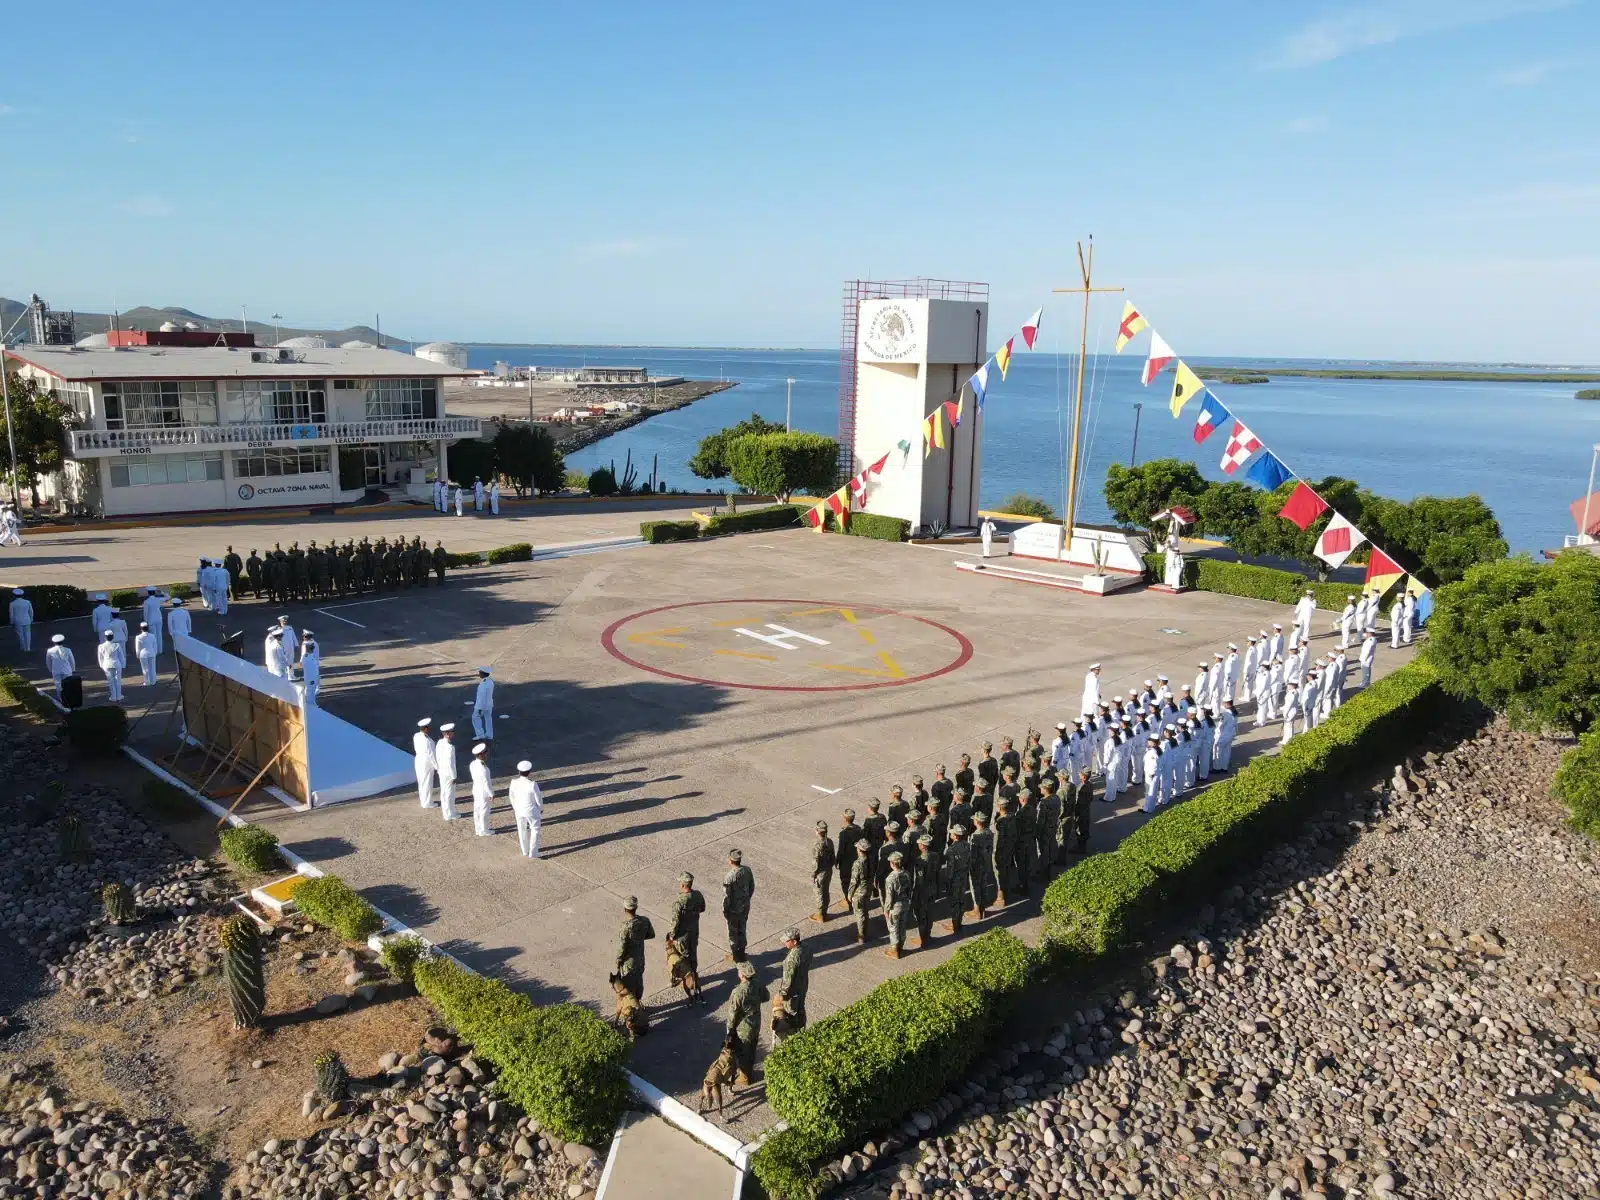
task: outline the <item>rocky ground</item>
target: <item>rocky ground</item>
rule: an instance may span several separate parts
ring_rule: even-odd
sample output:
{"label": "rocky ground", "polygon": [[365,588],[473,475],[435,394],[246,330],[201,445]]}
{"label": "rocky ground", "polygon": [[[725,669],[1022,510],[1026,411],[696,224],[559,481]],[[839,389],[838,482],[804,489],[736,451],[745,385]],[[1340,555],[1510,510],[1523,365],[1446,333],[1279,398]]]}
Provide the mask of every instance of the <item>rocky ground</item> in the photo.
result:
{"label": "rocky ground", "polygon": [[1548,789],[1562,747],[1494,725],[1458,745],[1441,745],[1372,790],[1352,795],[1199,917],[1177,945],[1148,962],[1140,985],[1087,1006],[1044,1036],[1016,1047],[879,1144],[868,1144],[831,1168],[855,1197],[1123,1196],[1552,1198],[1600,1195],[1600,857],[1592,843],[1565,828]]}
{"label": "rocky ground", "polygon": [[[602,1168],[594,1150],[549,1135],[498,1094],[491,1070],[445,1029],[430,1028],[428,1005],[385,974],[370,954],[306,923],[286,922],[267,940],[268,1008],[261,1031],[233,1031],[221,987],[217,927],[243,885],[227,867],[187,852],[122,799],[128,783],[118,764],[86,771],[48,730],[13,711],[0,715],[0,1196],[226,1197],[230,1200],[329,1200],[337,1196],[591,1200]],[[335,1103],[311,1090],[313,1056],[330,1044],[341,1049],[352,1077],[349,1096]],[[123,881],[135,895],[137,921],[122,927],[105,921],[99,890],[110,880]],[[86,842],[63,842],[60,822],[79,818]]]}

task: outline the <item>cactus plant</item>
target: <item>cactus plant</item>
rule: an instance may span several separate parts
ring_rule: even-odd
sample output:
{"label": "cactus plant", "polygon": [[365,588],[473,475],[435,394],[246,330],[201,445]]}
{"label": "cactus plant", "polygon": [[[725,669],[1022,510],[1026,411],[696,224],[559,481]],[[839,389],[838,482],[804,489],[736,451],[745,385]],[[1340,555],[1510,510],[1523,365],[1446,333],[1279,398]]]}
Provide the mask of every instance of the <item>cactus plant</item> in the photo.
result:
{"label": "cactus plant", "polygon": [[253,919],[243,913],[224,922],[220,934],[223,956],[223,972],[236,1029],[259,1027],[264,1006],[265,995],[263,955],[259,930]]}
{"label": "cactus plant", "polygon": [[71,859],[83,856],[89,849],[87,828],[81,817],[76,814],[68,814],[60,819],[57,827],[59,852],[63,858]]}
{"label": "cactus plant", "polygon": [[102,890],[102,900],[107,920],[116,925],[132,924],[135,919],[135,901],[132,892],[121,882],[113,881],[105,884]]}
{"label": "cactus plant", "polygon": [[348,1072],[337,1051],[329,1049],[318,1055],[314,1061],[316,1080],[316,1088],[319,1095],[330,1103],[338,1103],[348,1096],[349,1080]]}

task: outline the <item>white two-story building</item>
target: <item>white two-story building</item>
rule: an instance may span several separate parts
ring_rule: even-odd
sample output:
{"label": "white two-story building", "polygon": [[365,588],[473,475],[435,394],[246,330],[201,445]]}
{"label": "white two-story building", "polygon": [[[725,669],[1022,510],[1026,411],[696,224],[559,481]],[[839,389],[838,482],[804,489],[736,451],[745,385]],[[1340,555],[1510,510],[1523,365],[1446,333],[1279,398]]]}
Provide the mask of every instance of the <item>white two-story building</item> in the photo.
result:
{"label": "white two-story building", "polygon": [[4,351],[6,368],[54,392],[76,414],[66,471],[52,481],[55,496],[109,516],[318,505],[358,500],[369,488],[382,487],[427,497],[429,477],[448,464],[449,443],[482,436],[480,420],[444,415],[442,380],[470,373],[453,366],[382,348],[257,348],[251,335],[171,331],[117,331],[101,346],[22,345]]}

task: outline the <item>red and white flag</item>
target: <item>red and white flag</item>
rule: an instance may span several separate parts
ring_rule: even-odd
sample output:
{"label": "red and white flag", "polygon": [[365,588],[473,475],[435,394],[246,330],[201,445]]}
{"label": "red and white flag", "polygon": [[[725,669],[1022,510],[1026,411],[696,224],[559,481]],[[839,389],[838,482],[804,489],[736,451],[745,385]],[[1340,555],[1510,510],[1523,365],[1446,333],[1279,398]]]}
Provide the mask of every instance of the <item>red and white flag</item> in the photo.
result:
{"label": "red and white flag", "polygon": [[1042,307],[1034,313],[1022,326],[1021,331],[1026,346],[1030,351],[1034,348],[1042,318]]}
{"label": "red and white flag", "polygon": [[1176,354],[1158,333],[1152,330],[1150,348],[1142,376],[1142,383],[1147,386],[1154,380],[1159,373],[1176,360]]}
{"label": "red and white flag", "polygon": [[1241,422],[1236,421],[1221,461],[1221,469],[1231,476],[1255,453],[1262,448],[1263,443]]}
{"label": "red and white flag", "polygon": [[1336,512],[1316,543],[1315,554],[1333,569],[1338,568],[1358,546],[1368,539],[1342,515]]}
{"label": "red and white flag", "polygon": [[865,504],[865,496],[869,475],[869,470],[865,469],[849,481],[849,488],[858,506]]}

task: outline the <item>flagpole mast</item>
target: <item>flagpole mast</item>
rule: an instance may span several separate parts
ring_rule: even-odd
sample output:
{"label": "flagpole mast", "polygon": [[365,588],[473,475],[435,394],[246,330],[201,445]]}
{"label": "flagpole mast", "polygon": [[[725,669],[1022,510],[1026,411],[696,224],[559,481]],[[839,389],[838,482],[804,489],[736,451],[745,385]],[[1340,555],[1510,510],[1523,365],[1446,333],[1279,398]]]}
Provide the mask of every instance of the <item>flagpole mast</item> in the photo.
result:
{"label": "flagpole mast", "polygon": [[1055,289],[1056,293],[1067,294],[1081,293],[1083,297],[1083,310],[1079,361],[1074,400],[1072,435],[1070,447],[1065,523],[1065,549],[1070,553],[1075,525],[1078,496],[1081,425],[1082,421],[1090,300],[1092,294],[1102,292],[1111,293],[1124,291],[1119,287],[1093,287],[1092,272],[1094,246],[1091,234],[1086,256],[1082,242],[1076,244],[1083,286],[1079,288]]}

